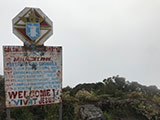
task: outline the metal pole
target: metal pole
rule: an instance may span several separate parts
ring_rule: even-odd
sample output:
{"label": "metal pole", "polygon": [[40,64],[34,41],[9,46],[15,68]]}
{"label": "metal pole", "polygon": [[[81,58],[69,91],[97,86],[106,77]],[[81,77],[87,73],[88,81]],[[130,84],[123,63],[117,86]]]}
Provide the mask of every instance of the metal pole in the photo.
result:
{"label": "metal pole", "polygon": [[11,120],[10,113],[10,109],[7,108],[6,111],[7,116],[7,120]]}
{"label": "metal pole", "polygon": [[62,101],[59,105],[59,120],[62,120]]}

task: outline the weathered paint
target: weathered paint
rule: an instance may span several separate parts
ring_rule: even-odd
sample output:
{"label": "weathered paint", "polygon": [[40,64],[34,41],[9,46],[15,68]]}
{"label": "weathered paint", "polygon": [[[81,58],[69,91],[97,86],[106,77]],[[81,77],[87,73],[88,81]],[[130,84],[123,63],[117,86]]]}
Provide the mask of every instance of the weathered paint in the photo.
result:
{"label": "weathered paint", "polygon": [[5,46],[3,47],[4,55],[4,63],[5,85],[5,96],[6,100],[5,103],[7,108],[12,107],[20,107],[24,106],[41,105],[52,104],[61,102],[62,78],[62,47],[45,47],[45,51],[30,51],[23,48],[25,47],[19,46]]}
{"label": "weathered paint", "polygon": [[[13,33],[22,41],[27,45],[33,45],[31,44],[38,45],[43,45],[43,44],[53,33],[53,28],[52,21],[38,8],[33,8],[25,7],[15,18],[14,17],[12,21],[13,27]],[[26,27],[31,24],[32,25],[39,25],[38,28],[36,26],[32,26],[35,27],[37,28],[35,29],[31,29],[32,27]],[[30,32],[31,30],[31,34]]]}

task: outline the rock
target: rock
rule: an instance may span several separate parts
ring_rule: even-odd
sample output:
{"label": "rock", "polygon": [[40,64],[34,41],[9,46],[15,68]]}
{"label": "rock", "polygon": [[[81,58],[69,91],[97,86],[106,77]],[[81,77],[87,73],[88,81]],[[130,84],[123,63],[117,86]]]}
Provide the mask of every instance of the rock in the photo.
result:
{"label": "rock", "polygon": [[81,120],[106,120],[106,119],[101,109],[100,108],[90,104],[86,104],[88,105],[81,105],[79,109],[81,118],[83,119]]}

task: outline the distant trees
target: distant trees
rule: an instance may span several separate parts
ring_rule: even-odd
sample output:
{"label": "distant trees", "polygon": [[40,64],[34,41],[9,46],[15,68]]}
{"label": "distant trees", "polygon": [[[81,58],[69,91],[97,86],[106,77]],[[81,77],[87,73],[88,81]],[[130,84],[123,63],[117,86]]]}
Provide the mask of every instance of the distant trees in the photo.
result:
{"label": "distant trees", "polygon": [[99,83],[89,83],[79,84],[75,87],[72,89],[70,94],[73,96],[75,96],[75,95],[78,91],[83,89],[87,91],[94,91],[94,92],[98,90],[99,89],[103,88],[104,86],[105,85],[101,82],[97,82]]}
{"label": "distant trees", "polygon": [[148,86],[150,87],[144,86],[142,85],[137,82],[133,82],[125,81],[127,80],[123,77],[120,77],[118,74],[117,76],[109,77],[103,80],[103,82],[93,83],[89,83],[79,84],[75,87],[72,89],[68,87],[64,88],[64,91],[68,89],[70,91],[70,95],[73,96],[75,96],[78,91],[83,89],[89,92],[93,91],[95,95],[102,95],[106,94],[106,96],[121,97],[127,97],[126,94],[131,93],[133,94],[136,90],[136,92],[146,94],[146,93],[151,95],[156,93],[160,93],[160,92],[156,86]]}

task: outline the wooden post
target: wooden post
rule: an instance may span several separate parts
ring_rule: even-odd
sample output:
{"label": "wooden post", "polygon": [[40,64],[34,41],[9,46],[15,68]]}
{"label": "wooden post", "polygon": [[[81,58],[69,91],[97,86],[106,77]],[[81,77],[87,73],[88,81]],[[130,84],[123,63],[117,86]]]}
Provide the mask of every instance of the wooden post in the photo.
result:
{"label": "wooden post", "polygon": [[62,120],[62,101],[59,105],[59,120]]}
{"label": "wooden post", "polygon": [[7,120],[11,120],[10,113],[10,109],[7,108],[6,111],[7,116]]}

